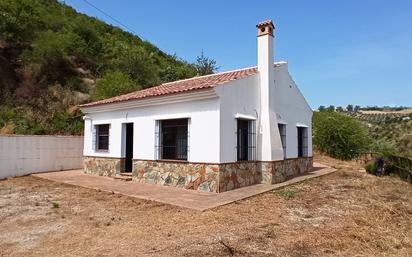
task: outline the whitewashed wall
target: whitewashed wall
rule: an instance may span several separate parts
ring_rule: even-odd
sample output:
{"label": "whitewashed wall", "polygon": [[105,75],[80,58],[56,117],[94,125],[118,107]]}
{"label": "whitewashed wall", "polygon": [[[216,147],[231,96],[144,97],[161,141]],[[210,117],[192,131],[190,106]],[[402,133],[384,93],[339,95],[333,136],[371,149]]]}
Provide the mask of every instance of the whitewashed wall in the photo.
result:
{"label": "whitewashed wall", "polygon": [[217,92],[220,98],[220,163],[237,162],[237,136],[236,132],[237,128],[237,121],[236,116],[250,117],[252,119],[258,118],[259,107],[258,75],[254,75],[241,79],[239,79],[223,85],[216,87]]}
{"label": "whitewashed wall", "polygon": [[0,179],[13,176],[21,176],[33,173],[62,170],[77,169],[82,168],[83,137],[79,136],[36,136],[8,135],[0,135]]}
{"label": "whitewashed wall", "polygon": [[[236,117],[256,119],[257,123],[256,133],[261,133],[259,121],[260,110],[259,101],[259,75],[257,74],[216,86],[215,91],[218,98],[164,104],[121,110],[90,113],[86,112],[85,129],[84,156],[110,157],[117,158],[124,157],[124,132],[122,124],[134,122],[134,159],[156,160],[155,148],[155,121],[164,119],[189,118],[190,122],[189,154],[188,161],[193,162],[222,163],[233,162],[237,161],[236,148]],[[270,126],[270,132],[273,137],[273,142],[271,142],[272,160],[282,160],[284,155],[278,127],[278,122],[286,124],[286,158],[297,158],[297,126],[308,126],[308,155],[312,157],[311,124],[312,112],[298,88],[291,78],[288,72],[287,63],[284,62],[273,68],[275,74],[270,97],[270,116],[274,124]],[[110,124],[109,151],[101,152],[95,150],[93,144],[92,127],[99,124]],[[261,161],[261,156],[257,152],[257,159]],[[260,143],[257,139],[257,149]],[[261,122],[268,122],[266,119]]]}
{"label": "whitewashed wall", "polygon": [[271,96],[276,107],[274,107],[277,117],[277,121],[286,125],[286,154],[287,158],[296,158],[298,154],[297,144],[298,146],[297,133],[297,126],[303,126],[308,128],[308,156],[312,156],[312,129],[311,125],[312,121],[312,111],[299,89],[289,74],[287,62],[285,64],[275,68],[275,90],[274,95]]}
{"label": "whitewashed wall", "polygon": [[[130,109],[97,113],[87,113],[88,119],[85,120],[85,129],[84,156],[110,157],[117,158],[124,157],[124,139],[122,135],[122,124],[127,123],[134,123],[133,159],[156,160],[155,145],[155,121],[158,120],[184,118],[189,118],[190,122],[189,129],[189,153],[188,160],[191,162],[198,162],[219,163],[219,107],[217,99],[208,99],[202,100],[175,103]],[[109,139],[109,151],[103,152],[96,151],[93,147],[92,127],[99,124],[110,124]]]}
{"label": "whitewashed wall", "polygon": [[[275,78],[274,83],[270,85],[275,90],[271,90],[270,101],[270,116],[274,121],[274,125],[270,126],[273,141],[271,144],[272,156],[272,160],[280,160],[284,159],[283,150],[277,123],[286,124],[286,158],[295,158],[298,156],[297,147],[297,126],[308,126],[308,156],[312,156],[312,137],[311,124],[312,112],[306,101],[296,85],[291,78],[288,72],[287,62],[283,62],[281,65],[277,65],[274,69]],[[221,112],[220,117],[220,162],[234,162],[237,160],[236,149],[236,116],[239,115],[252,118],[256,118],[259,122],[259,77],[258,74],[243,79],[239,79],[229,83],[215,87],[220,98],[220,108]],[[259,123],[257,123],[257,133],[260,133]],[[261,161],[261,157],[258,152],[257,159]],[[268,122],[266,119],[261,122]]]}

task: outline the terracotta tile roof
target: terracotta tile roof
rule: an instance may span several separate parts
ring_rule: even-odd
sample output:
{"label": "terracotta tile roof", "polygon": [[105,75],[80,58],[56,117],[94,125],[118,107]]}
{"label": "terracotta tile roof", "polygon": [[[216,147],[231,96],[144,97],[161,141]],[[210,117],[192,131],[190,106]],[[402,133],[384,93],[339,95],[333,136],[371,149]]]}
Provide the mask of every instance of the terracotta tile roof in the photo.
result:
{"label": "terracotta tile roof", "polygon": [[226,72],[218,73],[204,76],[200,76],[182,80],[161,84],[161,85],[130,93],[106,99],[81,105],[79,107],[87,107],[113,103],[139,99],[157,96],[179,93],[201,89],[212,88],[230,81],[246,77],[257,73],[257,67],[252,67],[243,69]]}

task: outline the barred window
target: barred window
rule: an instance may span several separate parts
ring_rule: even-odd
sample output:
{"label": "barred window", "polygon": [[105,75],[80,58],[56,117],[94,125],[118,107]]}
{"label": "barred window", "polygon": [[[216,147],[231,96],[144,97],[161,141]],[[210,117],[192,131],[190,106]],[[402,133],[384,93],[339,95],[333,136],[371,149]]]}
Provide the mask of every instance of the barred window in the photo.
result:
{"label": "barred window", "polygon": [[298,145],[298,157],[307,157],[308,155],[308,128],[304,127],[297,127]]}
{"label": "barred window", "polygon": [[237,119],[237,161],[250,160],[255,160],[256,156],[256,141],[255,120]]}
{"label": "barred window", "polygon": [[286,153],[286,125],[284,124],[278,124],[278,127],[280,135],[283,151],[284,157],[285,160],[287,158]]}
{"label": "barred window", "polygon": [[176,160],[188,160],[188,143],[189,139],[188,126],[188,119],[173,119],[169,120],[160,120],[156,121],[156,145],[155,143],[157,159]]}
{"label": "barred window", "polygon": [[109,148],[109,131],[110,125],[108,124],[102,124],[100,125],[96,125],[96,149],[102,151],[107,151]]}

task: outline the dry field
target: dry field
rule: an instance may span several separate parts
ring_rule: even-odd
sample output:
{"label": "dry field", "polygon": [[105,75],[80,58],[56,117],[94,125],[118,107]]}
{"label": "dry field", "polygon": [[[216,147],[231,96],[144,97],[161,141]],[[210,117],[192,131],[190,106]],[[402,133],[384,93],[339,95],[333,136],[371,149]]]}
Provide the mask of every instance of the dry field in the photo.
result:
{"label": "dry field", "polygon": [[408,108],[398,111],[386,111],[370,110],[360,110],[361,113],[368,114],[408,114],[412,113],[412,108]]}
{"label": "dry field", "polygon": [[399,179],[391,177],[377,178],[360,171],[356,163],[338,162],[322,156],[318,161],[332,165],[340,169],[335,173],[254,197],[202,213],[153,202],[51,182],[31,177],[16,178],[0,181],[0,256],[276,256],[412,256],[412,187]]}

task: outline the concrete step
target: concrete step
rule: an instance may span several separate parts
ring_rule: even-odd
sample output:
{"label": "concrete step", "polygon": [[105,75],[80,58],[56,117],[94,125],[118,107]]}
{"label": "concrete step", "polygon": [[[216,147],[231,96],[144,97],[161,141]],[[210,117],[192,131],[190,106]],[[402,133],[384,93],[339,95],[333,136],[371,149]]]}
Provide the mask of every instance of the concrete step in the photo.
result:
{"label": "concrete step", "polygon": [[114,179],[126,181],[132,181],[132,176],[125,176],[121,175],[117,175],[113,177]]}
{"label": "concrete step", "polygon": [[132,177],[132,172],[121,172],[120,175],[123,176]]}

